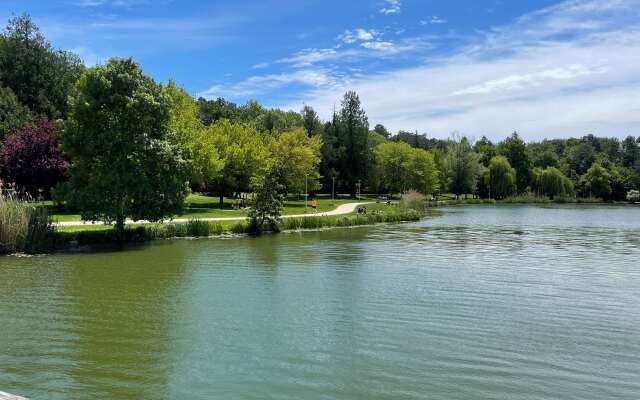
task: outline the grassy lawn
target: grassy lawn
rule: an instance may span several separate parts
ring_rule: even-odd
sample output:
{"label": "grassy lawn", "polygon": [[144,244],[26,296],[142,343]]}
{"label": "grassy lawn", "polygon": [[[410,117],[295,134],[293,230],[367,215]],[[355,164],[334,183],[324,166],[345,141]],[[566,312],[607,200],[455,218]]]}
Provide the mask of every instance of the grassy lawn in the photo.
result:
{"label": "grassy lawn", "polygon": [[[233,210],[230,202],[227,210],[219,210],[217,200],[215,204],[218,213],[227,213],[221,215],[213,213],[201,212],[190,214],[181,214],[180,218],[196,218],[226,216],[246,216],[246,212]],[[100,231],[111,230],[114,228],[108,225],[84,225],[82,226],[73,226],[57,227],[56,230],[62,232]],[[291,215],[304,214],[304,200],[289,200],[285,208],[285,214]],[[329,211],[335,209],[331,200],[330,196],[320,196],[318,199],[318,207],[320,212]],[[370,213],[375,210],[383,212],[389,212],[395,210],[395,206],[390,206],[383,203],[367,204],[367,212]],[[211,197],[199,195],[191,195],[196,197],[194,204],[210,204]],[[237,221],[219,221],[225,230],[229,230]],[[344,198],[336,199],[335,204],[338,205],[358,201],[348,198]],[[326,217],[329,218],[336,218],[344,216],[356,214],[356,210],[352,213],[334,217]],[[130,224],[129,227],[135,227],[141,224]],[[72,220],[80,220],[78,215],[78,219],[63,219],[67,221]],[[362,198],[361,201],[371,201],[368,199]],[[308,212],[312,213],[309,201],[309,207]],[[225,199],[225,206],[227,206],[227,199]],[[62,215],[57,213],[55,216]],[[206,207],[200,206],[202,208],[206,209]]]}
{"label": "grassy lawn", "polygon": [[[235,200],[230,198],[225,198],[223,206],[220,206],[218,197],[207,196],[200,194],[192,194],[188,196],[184,212],[173,216],[173,218],[194,218],[246,217],[248,213],[244,210],[234,209]],[[47,201],[40,204],[49,208],[53,221],[57,222],[70,221],[80,221],[81,219],[79,214],[56,207],[51,201]],[[358,201],[347,197],[339,197],[332,201],[330,195],[318,195],[316,198],[318,202],[318,212],[324,212],[334,210],[338,205]],[[304,197],[290,197],[285,203],[283,215],[301,214],[305,214],[305,204]],[[310,196],[308,203],[308,207],[307,212],[312,213]],[[361,201],[368,201],[363,197]],[[85,230],[88,227],[81,227]]]}

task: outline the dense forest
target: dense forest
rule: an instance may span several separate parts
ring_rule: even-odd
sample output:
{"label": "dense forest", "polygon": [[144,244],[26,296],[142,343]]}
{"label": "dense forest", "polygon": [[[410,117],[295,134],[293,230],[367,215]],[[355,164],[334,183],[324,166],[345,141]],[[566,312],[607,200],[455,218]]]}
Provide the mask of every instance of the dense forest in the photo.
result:
{"label": "dense forest", "polygon": [[0,169],[3,185],[24,196],[54,198],[80,210],[86,218],[120,219],[125,216],[155,220],[180,207],[189,189],[222,196],[242,195],[268,185],[285,194],[314,192],[355,194],[359,192],[397,194],[412,190],[431,196],[450,195],[500,199],[521,194],[559,198],[591,197],[618,202],[636,194],[640,183],[640,137],[628,136],[624,140],[586,135],[582,138],[550,139],[527,143],[515,132],[496,144],[485,137],[475,141],[455,132],[447,139],[432,138],[423,133],[401,131],[393,134],[381,124],[371,127],[357,93],[347,92],[330,121],[322,121],[310,105],[297,112],[268,108],[253,100],[239,106],[225,99],[194,98],[173,81],[161,85],[146,75],[133,59],[115,59],[91,68],[85,67],[77,55],[53,48],[27,14],[12,18],[0,36]]}

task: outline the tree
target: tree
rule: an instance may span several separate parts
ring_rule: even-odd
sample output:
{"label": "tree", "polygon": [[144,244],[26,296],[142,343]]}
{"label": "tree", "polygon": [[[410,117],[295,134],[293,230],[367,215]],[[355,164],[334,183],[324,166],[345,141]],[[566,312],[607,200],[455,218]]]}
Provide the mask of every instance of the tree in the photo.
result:
{"label": "tree", "polygon": [[209,126],[206,131],[216,149],[223,163],[223,168],[213,181],[206,184],[220,196],[220,206],[224,205],[224,195],[246,192],[250,192],[250,183],[252,177],[263,173],[269,154],[265,137],[251,127],[238,123],[232,123],[227,120],[222,119]]}
{"label": "tree", "polygon": [[497,148],[486,136],[482,136],[482,138],[474,144],[473,150],[479,157],[479,162],[486,167],[488,167],[490,161],[493,157],[497,155]]}
{"label": "tree", "polygon": [[591,166],[587,172],[582,178],[583,194],[600,198],[607,199],[612,190],[610,182],[610,174],[600,163],[596,163]]}
{"label": "tree", "polygon": [[636,138],[632,136],[628,136],[622,143],[623,153],[623,165],[627,167],[632,167],[637,166],[640,162],[640,146],[636,140]]}
{"label": "tree", "polygon": [[315,110],[311,106],[305,105],[302,110],[301,113],[304,128],[308,135],[317,135],[321,133],[322,128],[322,124]]}
{"label": "tree", "polygon": [[554,167],[548,167],[544,169],[536,167],[532,173],[532,189],[539,195],[543,195],[547,196],[552,200],[557,196],[565,196],[570,195],[573,191],[573,185],[570,179],[565,176],[561,171]]}
{"label": "tree", "polygon": [[447,186],[449,191],[457,196],[456,198],[463,194],[474,193],[476,188],[476,180],[479,170],[479,165],[476,154],[472,150],[471,145],[466,137],[460,138],[459,134],[454,133],[450,142],[449,148],[445,156],[444,163],[445,174],[447,181]]}
{"label": "tree", "polygon": [[169,129],[170,103],[161,86],[148,77],[132,59],[112,59],[105,65],[97,66],[88,70],[76,85],[76,94],[72,100],[68,125],[62,136],[63,148],[73,161],[69,171],[69,181],[61,190],[62,197],[73,207],[79,208],[84,220],[103,220],[116,223],[115,227],[119,238],[123,236],[125,217],[158,221],[182,209],[187,190],[187,173],[186,162]]}
{"label": "tree", "polygon": [[368,141],[369,131],[368,119],[365,112],[361,107],[360,100],[357,94],[353,90],[344,94],[339,115],[337,129],[339,144],[344,147],[344,152],[341,153],[338,162],[339,171],[344,183],[354,198],[355,196],[357,183],[366,180],[369,161],[369,145]]}
{"label": "tree", "polygon": [[21,104],[13,92],[10,88],[0,86],[0,143],[4,141],[6,137],[15,132],[33,120],[33,117],[29,109],[25,106]]}
{"label": "tree", "polygon": [[302,193],[306,186],[306,190],[314,190],[320,187],[318,183],[319,175],[318,168],[320,161],[320,153],[322,145],[321,137],[317,136],[308,137],[303,128],[298,128],[279,135],[270,142],[269,147],[271,157],[275,164],[272,168],[277,170],[278,174],[282,179],[281,183],[283,186],[285,193]]}
{"label": "tree", "polygon": [[254,233],[261,233],[265,228],[269,230],[279,230],[278,226],[281,221],[281,216],[284,204],[284,196],[283,192],[284,188],[280,183],[282,179],[276,170],[268,167],[266,173],[251,177],[251,187],[254,197],[253,202],[253,206],[249,212],[250,224],[250,230]]}
{"label": "tree", "polygon": [[411,147],[404,143],[390,142],[386,142],[377,146],[374,151],[376,156],[376,162],[380,172],[382,184],[391,194],[396,193],[401,193],[408,189],[410,169]]}
{"label": "tree", "polygon": [[344,158],[346,149],[344,145],[339,142],[338,132],[339,128],[339,122],[338,115],[334,112],[332,121],[325,123],[322,132],[322,144],[321,153],[320,172],[322,183],[322,187],[325,191],[329,192],[334,189],[334,180],[338,189],[343,187],[339,161]]}
{"label": "tree", "polygon": [[22,104],[26,106],[37,116],[44,116],[50,119],[65,118],[67,110],[67,100],[75,83],[81,74],[84,68],[80,59],[72,53],[53,49],[27,14],[10,18],[6,28],[0,37],[0,78],[1,84],[11,89]]}
{"label": "tree", "polygon": [[594,148],[590,143],[585,142],[581,142],[571,146],[566,153],[567,160],[570,170],[574,172],[577,175],[582,175],[586,173],[588,169],[592,166],[596,159],[596,152]]}
{"label": "tree", "polygon": [[215,100],[208,100],[202,97],[197,99],[198,113],[198,117],[205,126],[208,126],[221,119],[226,119],[232,122],[236,122],[238,112],[236,104],[227,101],[220,97]]}
{"label": "tree", "polygon": [[517,192],[521,193],[525,192],[529,184],[530,178],[530,171],[531,165],[526,150],[526,146],[524,142],[520,137],[517,132],[515,132],[503,142],[500,147],[500,153],[506,157],[511,165],[516,171],[516,182]]}
{"label": "tree", "polygon": [[0,163],[3,180],[15,184],[18,188],[34,197],[50,194],[51,189],[64,180],[64,174],[68,167],[68,161],[64,158],[60,149],[60,142],[55,125],[51,121],[42,120],[34,124],[26,126],[9,137],[0,151]]}
{"label": "tree", "polygon": [[373,130],[376,133],[380,135],[386,139],[389,139],[391,135],[384,125],[380,124],[376,124]]}
{"label": "tree", "polygon": [[516,189],[516,182],[517,178],[516,171],[510,164],[507,158],[503,156],[495,156],[490,160],[488,168],[489,187],[490,195],[496,199],[502,199],[514,193]]}
{"label": "tree", "polygon": [[434,158],[432,154],[424,150],[415,148],[417,149],[411,149],[409,163],[409,186],[419,192],[426,195],[436,193],[439,187],[438,181],[439,175]]}
{"label": "tree", "polygon": [[171,80],[165,89],[169,99],[170,109],[168,127],[181,147],[186,150],[189,161],[190,184],[200,187],[218,178],[224,165],[214,141],[213,137],[206,132],[205,127],[198,117],[198,106],[190,95],[183,89],[178,86]]}
{"label": "tree", "polygon": [[301,114],[293,111],[285,111],[278,109],[271,109],[269,110],[263,109],[263,112],[254,119],[248,123],[261,133],[269,133],[273,135],[299,127],[303,127],[303,122]]}

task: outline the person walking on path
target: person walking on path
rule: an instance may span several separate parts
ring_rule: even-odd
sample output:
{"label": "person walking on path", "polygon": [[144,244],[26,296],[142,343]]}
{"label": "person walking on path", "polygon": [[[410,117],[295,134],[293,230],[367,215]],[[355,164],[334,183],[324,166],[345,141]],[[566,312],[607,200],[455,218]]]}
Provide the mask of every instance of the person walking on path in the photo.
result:
{"label": "person walking on path", "polygon": [[317,206],[318,206],[316,198],[315,200],[314,198],[311,202],[311,206],[313,210],[314,213],[318,212],[317,211]]}

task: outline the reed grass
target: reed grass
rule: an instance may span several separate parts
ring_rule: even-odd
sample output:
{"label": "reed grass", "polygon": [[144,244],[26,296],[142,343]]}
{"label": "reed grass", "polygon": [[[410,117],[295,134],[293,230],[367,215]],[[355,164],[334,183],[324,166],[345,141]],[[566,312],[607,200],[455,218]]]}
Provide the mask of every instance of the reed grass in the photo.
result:
{"label": "reed grass", "polygon": [[50,219],[47,210],[44,208],[36,206],[11,194],[2,194],[0,197],[0,253],[5,254],[25,252],[32,253],[46,250],[51,240],[52,228]]}

